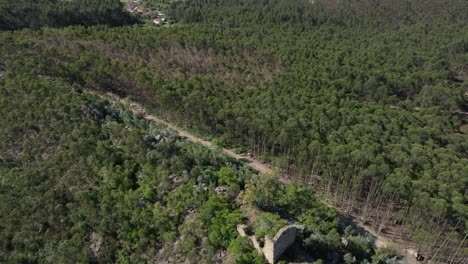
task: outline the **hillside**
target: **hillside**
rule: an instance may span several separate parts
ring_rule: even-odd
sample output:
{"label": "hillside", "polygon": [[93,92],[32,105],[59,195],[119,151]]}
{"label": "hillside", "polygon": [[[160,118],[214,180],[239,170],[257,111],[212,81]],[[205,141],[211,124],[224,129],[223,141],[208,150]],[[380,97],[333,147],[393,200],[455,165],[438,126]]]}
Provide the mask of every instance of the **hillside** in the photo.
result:
{"label": "hillside", "polygon": [[[274,176],[258,175],[243,164],[216,151],[186,141],[169,129],[157,127],[125,109],[123,105],[112,103],[92,93],[84,93],[78,88],[55,78],[24,76],[0,80],[1,131],[1,174],[0,197],[3,201],[0,207],[0,262],[5,263],[42,263],[46,262],[67,263],[109,263],[113,262],[146,263],[214,263],[264,263],[261,258],[246,241],[237,235],[236,225],[247,222],[257,236],[273,234],[288,223],[302,223],[306,225],[306,234],[311,234],[309,240],[304,240],[300,247],[314,249],[313,259],[338,260],[352,256],[365,260],[391,258],[396,255],[391,250],[374,252],[372,238],[359,234],[351,228],[339,223],[335,211],[320,204],[311,191],[299,184],[284,185]],[[341,237],[345,237],[352,246],[344,247],[341,243]],[[244,216],[257,216],[246,221]]]}
{"label": "hillside", "polygon": [[[195,0],[191,1],[160,1],[175,23],[169,27],[139,24],[133,16],[114,24],[115,15],[124,12],[119,1],[104,1],[109,8],[86,5],[86,1],[76,1],[77,9],[88,18],[61,24],[49,21],[65,21],[50,11],[46,4],[24,9],[7,1],[0,6],[0,14],[17,14],[31,10],[40,14],[39,25],[11,21],[14,16],[0,15],[0,29],[28,29],[0,32],[0,68],[2,85],[13,87],[2,98],[5,104],[2,131],[9,131],[2,149],[3,160],[17,159],[16,155],[27,151],[30,159],[37,159],[51,142],[46,136],[38,149],[21,141],[30,137],[15,122],[21,114],[8,118],[10,111],[23,111],[23,117],[41,112],[46,121],[71,106],[54,105],[58,110],[39,111],[27,105],[28,94],[15,99],[17,87],[39,88],[44,79],[62,83],[64,87],[109,92],[136,101],[165,119],[237,152],[250,153],[259,160],[280,168],[285,176],[302,182],[318,195],[380,234],[395,240],[408,242],[432,262],[463,263],[467,257],[466,239],[468,218],[467,196],[468,164],[468,137],[466,133],[468,105],[468,4],[463,0],[297,1],[275,0]],[[131,158],[142,154],[136,142],[129,144]],[[79,152],[74,156],[59,158],[75,164],[85,154]],[[73,120],[60,116],[58,128],[66,127]],[[15,178],[19,172],[5,165],[2,171]],[[64,5],[63,10],[73,3],[49,1],[52,5]],[[147,163],[142,159],[140,165],[122,164],[124,170]],[[33,166],[34,162],[28,160],[17,167]],[[39,102],[53,96],[46,94],[35,100]],[[34,183],[25,180],[20,190]],[[149,5],[156,5],[158,1],[143,1]],[[9,252],[12,246],[4,245],[4,252]],[[76,138],[89,139],[87,133]],[[277,204],[267,210],[276,211]]]}

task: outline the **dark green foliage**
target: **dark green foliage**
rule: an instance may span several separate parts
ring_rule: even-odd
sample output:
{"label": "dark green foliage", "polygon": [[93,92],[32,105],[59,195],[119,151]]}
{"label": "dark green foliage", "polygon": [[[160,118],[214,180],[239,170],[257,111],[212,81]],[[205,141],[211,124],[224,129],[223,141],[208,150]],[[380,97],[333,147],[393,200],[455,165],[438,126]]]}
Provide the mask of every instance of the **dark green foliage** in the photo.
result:
{"label": "dark green foliage", "polygon": [[372,263],[375,264],[395,264],[400,263],[399,260],[401,260],[395,248],[390,247],[388,248],[382,249],[378,249],[375,254],[372,258]]}
{"label": "dark green foliage", "polygon": [[317,206],[318,203],[310,190],[305,186],[296,182],[287,185],[285,189],[284,194],[280,197],[280,201],[279,203],[284,209],[288,214],[297,216],[303,212],[307,212],[309,208],[313,208]]}
{"label": "dark green foliage", "polygon": [[347,238],[348,242],[348,246],[347,247],[351,254],[358,259],[362,259],[369,258],[373,253],[373,240],[368,237],[360,236],[352,236],[354,237],[349,237]]}
{"label": "dark green foliage", "polygon": [[259,180],[249,182],[246,188],[245,200],[252,205],[266,210],[277,210],[281,207],[280,200],[283,194],[283,187],[279,181],[278,176],[274,175],[266,175],[264,176],[257,179]]}
{"label": "dark green foliage", "polygon": [[225,26],[234,27],[260,24],[270,26],[291,25],[305,29],[331,24],[340,27],[355,27],[396,28],[416,24],[425,24],[433,22],[435,17],[444,23],[457,23],[466,21],[468,8],[463,0],[452,1],[448,0],[432,1],[421,0],[409,1],[393,1],[389,0],[367,1],[352,0],[348,1],[336,0],[300,0],[294,1],[272,0],[195,0],[193,1],[175,1],[171,6],[171,14],[180,21],[189,23],[200,22],[221,24]]}
{"label": "dark green foliage", "polygon": [[[192,216],[208,224],[197,229],[190,228],[195,239],[209,237],[211,242],[203,246],[207,248],[227,247],[236,236],[235,225],[241,222],[241,215],[231,200],[223,197],[211,196],[194,184],[198,170],[228,170],[234,174],[245,174],[237,163],[202,147],[190,144],[148,123],[94,95],[80,92],[61,80],[45,77],[18,76],[0,80],[0,151],[0,171],[1,175],[0,192],[0,262],[54,262],[59,263],[128,261],[133,262],[145,262],[154,257],[166,245],[171,245],[187,232],[185,228],[198,222],[183,221],[189,211],[200,209],[200,214]],[[197,243],[189,244],[190,236],[177,251],[180,257],[198,259],[203,257],[197,249]],[[164,134],[167,139],[164,143],[147,139]],[[178,186],[172,182],[174,173],[184,181]]]}
{"label": "dark green foliage", "polygon": [[340,235],[336,230],[332,230],[327,235],[313,234],[313,233],[304,239],[304,244],[310,252],[314,252],[314,256],[321,258],[326,258],[330,256],[330,254],[334,253],[339,251],[341,246]]}
{"label": "dark green foliage", "polygon": [[124,11],[122,4],[119,0],[101,0],[97,1],[91,0],[73,0],[69,1],[59,0],[43,0],[39,1],[21,0],[0,0],[0,30],[12,30],[22,28],[37,28],[46,26],[51,27],[61,27],[71,25],[92,25],[103,24],[115,26],[122,25],[128,25],[137,22],[135,18],[131,17],[130,14]]}
{"label": "dark green foliage", "polygon": [[[39,78],[49,77],[82,87],[128,95],[166,118],[206,135],[216,136],[224,144],[246,148],[255,155],[286,170],[291,175],[313,184],[316,189],[347,211],[354,212],[378,227],[387,227],[395,223],[405,238],[427,245],[426,251],[434,252],[445,239],[437,233],[454,234],[440,254],[457,248],[466,232],[467,214],[466,180],[468,164],[467,103],[468,75],[467,2],[460,0],[369,1],[196,0],[192,1],[162,1],[179,21],[177,26],[166,28],[140,26],[112,28],[105,26],[77,26],[60,29],[25,30],[1,33],[0,41],[0,82],[25,74]],[[105,143],[96,144],[99,171],[113,188],[124,191],[140,189],[134,173],[144,171],[148,186],[138,191],[143,197],[173,204],[176,212],[162,210],[161,215],[176,213],[180,219],[185,209],[200,206],[200,202],[187,196],[186,191],[200,198],[192,186],[201,182],[208,186],[238,184],[242,176],[236,179],[230,171],[224,170],[217,159],[205,153],[198,160],[179,155],[159,164],[177,150],[173,145],[159,144],[145,153],[138,151],[148,144],[134,140],[126,144],[117,137],[112,142],[121,144],[121,152],[112,152]],[[304,192],[296,187],[287,190],[260,180],[257,197],[250,195],[252,204],[301,219],[314,231],[324,236],[334,229],[333,221],[318,225],[315,219],[334,215],[303,209],[298,203],[314,206],[315,200],[295,195]],[[29,130],[12,124],[3,144],[2,173],[18,169],[10,156],[25,148],[21,157],[33,165],[38,152],[51,151],[48,141],[42,140],[40,149],[32,151],[28,142],[21,145],[15,136],[37,128],[29,121]],[[79,142],[72,145],[77,157],[86,152],[89,135],[76,128],[74,134]],[[181,175],[185,172],[182,188],[169,199],[171,189],[169,176],[173,173]],[[108,116],[97,106],[93,106],[92,117]],[[63,133],[50,132],[53,142],[59,141]],[[124,138],[138,138],[138,132],[128,132]],[[116,164],[103,162],[108,157],[117,160]],[[38,168],[37,177],[44,178],[46,173]],[[10,15],[1,15],[0,20],[13,19]],[[106,129],[119,131],[118,126],[110,125]],[[48,110],[47,116],[60,114]],[[177,229],[168,225],[169,233]],[[239,175],[250,174],[240,169]],[[11,105],[16,109],[26,105]]]}
{"label": "dark green foliage", "polygon": [[[327,259],[330,263],[336,258],[343,258],[352,256],[359,261],[368,261],[372,257],[374,252],[373,241],[370,237],[357,235],[353,236],[349,234],[357,232],[351,227],[346,228],[343,233],[343,229],[339,224],[336,210],[328,207],[317,201],[315,196],[310,189],[301,184],[295,183],[284,185],[279,182],[277,178],[270,176],[265,176],[257,179],[253,179],[251,183],[247,184],[245,199],[254,205],[260,201],[251,197],[267,200],[265,194],[270,192],[274,194],[275,199],[266,207],[259,207],[264,209],[266,208],[276,213],[268,212],[261,212],[256,215],[255,221],[252,226],[254,232],[256,236],[262,238],[266,236],[274,237],[280,229],[292,223],[302,224],[306,227],[302,235],[304,239],[298,243],[313,257]],[[342,236],[349,240],[347,247],[342,242]],[[273,199],[272,195],[269,199]]]}

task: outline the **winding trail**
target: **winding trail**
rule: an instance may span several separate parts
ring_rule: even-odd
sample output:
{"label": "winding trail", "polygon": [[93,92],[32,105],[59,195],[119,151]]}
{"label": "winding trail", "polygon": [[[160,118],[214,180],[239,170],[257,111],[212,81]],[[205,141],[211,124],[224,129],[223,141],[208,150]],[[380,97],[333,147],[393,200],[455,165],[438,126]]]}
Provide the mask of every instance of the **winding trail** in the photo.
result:
{"label": "winding trail", "polygon": [[[181,136],[192,142],[197,143],[209,148],[216,147],[212,142],[203,139],[154,115],[150,114],[139,104],[120,97],[112,93],[108,92],[103,96],[107,99],[114,102],[119,102],[129,107],[130,110],[134,113],[143,115],[143,118],[158,125],[169,128],[177,132]],[[244,162],[251,167],[262,174],[270,174],[274,172],[281,171],[277,168],[275,168],[252,157],[238,154],[227,148],[220,148],[221,152],[240,161]],[[327,206],[336,209],[338,213],[353,220],[354,224],[361,228],[370,234],[375,238],[375,246],[379,248],[387,247],[392,244],[398,245],[398,243],[390,240],[380,234],[379,234],[372,229],[351,216],[343,212],[338,208],[336,208],[330,201],[321,201]],[[409,255],[405,248],[399,245],[400,254],[406,256],[409,264],[413,264],[418,263],[413,256]],[[283,177],[279,179],[284,183],[288,183],[291,181]]]}

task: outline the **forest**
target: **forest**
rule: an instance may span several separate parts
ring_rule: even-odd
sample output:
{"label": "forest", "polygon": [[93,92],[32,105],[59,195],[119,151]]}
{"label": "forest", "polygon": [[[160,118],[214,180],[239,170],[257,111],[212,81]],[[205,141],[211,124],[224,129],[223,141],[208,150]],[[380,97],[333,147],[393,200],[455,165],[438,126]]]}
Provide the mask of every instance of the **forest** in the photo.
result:
{"label": "forest", "polygon": [[[399,256],[394,249],[374,249],[372,237],[360,234],[350,226],[339,223],[335,210],[325,207],[307,187],[298,183],[287,185],[282,184],[277,176],[259,176],[244,164],[221,154],[216,150],[188,142],[168,129],[157,127],[131,112],[122,105],[113,103],[91,92],[83,92],[82,88],[51,77],[24,74],[14,77],[8,76],[0,80],[1,142],[0,171],[1,175],[0,194],[0,263],[160,263],[166,261],[198,263],[264,263],[262,259],[246,240],[237,236],[236,225],[244,222],[245,210],[259,217],[249,223],[257,236],[272,235],[290,222],[306,224],[305,241],[296,247],[310,250],[316,263],[335,261],[384,263],[387,259],[397,260]],[[342,237],[350,241],[346,248],[341,243]],[[221,186],[227,189],[224,194],[216,190]],[[297,254],[291,253],[290,260],[297,258]],[[235,201],[239,199],[244,200],[245,206]]]}
{"label": "forest", "polygon": [[[283,174],[302,182],[320,198],[330,200],[341,210],[360,219],[379,233],[413,243],[421,253],[438,262],[464,263],[468,256],[466,241],[468,230],[468,4],[461,0],[365,0],[361,1],[319,0],[304,1],[268,0],[195,0],[191,1],[160,1],[177,22],[173,27],[158,28],[136,23],[123,27],[100,15],[103,21],[57,24],[45,22],[38,25],[12,23],[6,15],[22,9],[0,5],[0,34],[0,60],[6,79],[13,88],[21,84],[19,76],[27,76],[33,84],[37,78],[52,78],[68,85],[104,92],[110,91],[139,102],[166,119],[240,152],[249,152],[268,163],[282,168]],[[3,153],[22,152],[6,140],[2,148]],[[11,124],[10,141],[25,132]],[[20,174],[8,166],[2,169],[8,175]],[[28,111],[27,105],[15,105],[8,108]],[[21,103],[2,95],[4,103]],[[37,150],[28,155],[37,158],[43,150]],[[41,5],[37,14],[48,16]],[[16,167],[27,167],[34,163],[28,161]],[[4,252],[9,252],[11,245],[4,245]],[[23,186],[33,184],[25,180]]]}
{"label": "forest", "polygon": [[58,27],[73,25],[93,25],[104,24],[114,26],[129,25],[139,22],[128,13],[124,11],[122,3],[118,0],[101,0],[97,1],[91,0],[75,0],[71,1],[65,0],[0,0],[0,30],[11,30],[25,28]]}

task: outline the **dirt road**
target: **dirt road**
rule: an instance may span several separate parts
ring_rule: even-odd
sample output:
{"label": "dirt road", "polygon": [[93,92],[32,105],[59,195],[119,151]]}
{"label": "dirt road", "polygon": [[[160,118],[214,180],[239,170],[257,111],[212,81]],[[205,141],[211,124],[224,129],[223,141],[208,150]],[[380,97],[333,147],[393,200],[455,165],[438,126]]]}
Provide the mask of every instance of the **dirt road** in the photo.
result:
{"label": "dirt road", "polygon": [[[212,142],[208,141],[196,136],[191,133],[180,128],[162,119],[150,114],[139,104],[134,102],[130,102],[125,99],[123,99],[114,94],[110,93],[105,93],[106,97],[111,98],[115,101],[116,100],[128,106],[133,113],[143,114],[144,119],[145,119],[161,126],[167,127],[177,132],[181,136],[192,142],[201,144],[206,147],[211,148],[216,146]],[[229,149],[225,148],[219,149],[225,154],[234,158],[242,161],[246,163],[251,167],[261,173],[266,174],[272,173],[273,169],[268,165],[248,156],[238,154]]]}
{"label": "dirt road", "polygon": [[[189,141],[201,144],[206,147],[210,148],[216,146],[212,142],[202,139],[194,135],[159,118],[155,116],[148,114],[144,114],[144,118],[157,124],[165,126],[171,129],[176,131],[180,136],[184,137]],[[245,162],[254,169],[264,174],[272,173],[273,171],[268,165],[247,156],[238,154],[229,149],[221,148],[220,150],[225,154],[234,158],[238,160],[241,160]]]}
{"label": "dirt road", "polygon": [[[169,128],[177,132],[181,136],[192,142],[201,144],[206,147],[211,148],[216,146],[211,142],[203,139],[164,120],[148,113],[139,103],[131,102],[116,95],[111,93],[106,93],[105,97],[113,101],[117,101],[128,106],[131,111],[136,114],[142,114],[145,119],[161,126]],[[225,154],[236,159],[244,162],[254,169],[263,174],[268,174],[279,170],[265,163],[259,161],[254,158],[244,155],[240,155],[227,148],[221,148],[220,150]],[[386,247],[392,244],[396,244],[358,221],[354,221],[356,225],[367,231],[370,234],[375,237],[375,247]],[[400,247],[401,254],[406,255],[408,259],[409,264],[417,263],[412,256],[408,255],[405,249]],[[324,202],[328,207],[334,207],[330,202]],[[282,178],[282,181],[287,183],[290,180]]]}

